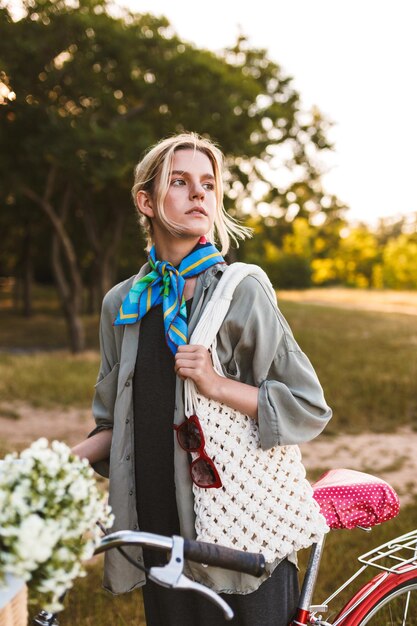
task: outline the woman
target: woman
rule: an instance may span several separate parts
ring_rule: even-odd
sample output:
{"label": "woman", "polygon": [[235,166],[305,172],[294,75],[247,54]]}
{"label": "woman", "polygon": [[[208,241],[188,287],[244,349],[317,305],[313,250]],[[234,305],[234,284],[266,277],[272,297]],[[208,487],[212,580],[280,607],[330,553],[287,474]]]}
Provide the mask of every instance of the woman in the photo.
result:
{"label": "woman", "polygon": [[[189,457],[173,435],[173,426],[184,423],[183,380],[191,378],[200,393],[256,419],[263,449],[309,441],[321,432],[332,416],[313,368],[294,340],[289,327],[257,278],[248,275],[237,287],[226,318],[217,336],[217,348],[225,378],[214,371],[209,353],[204,347],[186,343],[226,267],[222,254],[227,252],[231,239],[248,237],[249,231],[230,218],[223,209],[222,153],[209,141],[189,132],[165,139],[149,150],[136,169],[132,196],[148,240],[149,260],[137,275],[117,285],[104,297],[100,329],[101,363],[93,406],[96,428],[73,452],[88,458],[98,472],[110,477],[110,500],[116,519],[113,530],[136,529],[162,534],[195,537],[195,517]],[[212,568],[192,568],[195,578],[224,593],[236,614],[235,623],[241,626],[273,626],[286,625],[296,605],[298,589],[295,553],[289,553],[287,557],[273,562],[262,579]],[[225,623],[218,609],[198,595],[167,590],[147,582],[143,590],[147,626],[211,626]],[[113,593],[123,593],[145,583],[145,576],[116,553],[107,555],[104,584]],[[151,566],[160,557],[132,550],[137,560]],[[215,239],[221,244],[221,254],[214,246]]]}

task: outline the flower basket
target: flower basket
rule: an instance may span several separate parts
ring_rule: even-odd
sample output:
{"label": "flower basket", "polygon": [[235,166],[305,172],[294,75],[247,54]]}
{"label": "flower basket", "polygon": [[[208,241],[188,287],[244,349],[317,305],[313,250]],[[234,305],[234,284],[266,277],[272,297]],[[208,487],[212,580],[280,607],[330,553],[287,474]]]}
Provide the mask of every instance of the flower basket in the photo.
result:
{"label": "flower basket", "polygon": [[27,601],[27,589],[26,584],[9,603],[2,609],[0,609],[0,624],[3,626],[26,626],[28,618]]}
{"label": "flower basket", "polygon": [[28,614],[27,606],[28,598],[27,587],[22,580],[7,575],[6,580],[6,587],[0,587],[0,626],[27,626]]}

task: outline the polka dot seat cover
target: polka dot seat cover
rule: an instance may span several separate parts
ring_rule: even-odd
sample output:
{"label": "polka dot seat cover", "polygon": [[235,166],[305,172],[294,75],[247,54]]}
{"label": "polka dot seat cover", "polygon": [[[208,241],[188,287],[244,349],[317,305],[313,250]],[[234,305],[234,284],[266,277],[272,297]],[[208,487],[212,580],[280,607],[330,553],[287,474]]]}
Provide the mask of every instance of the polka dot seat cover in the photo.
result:
{"label": "polka dot seat cover", "polygon": [[321,507],[321,511],[329,527],[333,529],[347,528],[351,529],[357,526],[370,527],[395,517],[399,511],[399,499],[393,488],[385,481],[372,475],[349,469],[334,469],[323,474],[313,486],[314,497]]}

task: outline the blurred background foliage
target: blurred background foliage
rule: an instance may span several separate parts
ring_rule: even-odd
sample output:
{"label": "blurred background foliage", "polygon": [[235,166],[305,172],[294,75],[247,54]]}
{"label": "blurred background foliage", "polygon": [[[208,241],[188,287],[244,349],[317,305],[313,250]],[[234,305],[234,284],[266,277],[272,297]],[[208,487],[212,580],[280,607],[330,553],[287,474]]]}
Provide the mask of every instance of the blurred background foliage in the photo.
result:
{"label": "blurred background foliage", "polygon": [[2,241],[0,249],[0,277],[3,287],[13,288],[13,310],[31,316],[33,284],[55,284],[67,325],[70,348],[76,353],[86,346],[84,315],[98,312],[103,295],[112,284],[136,272],[146,256],[130,196],[134,167],[146,148],[163,137],[184,130],[193,130],[218,142],[226,156],[226,209],[254,229],[256,236],[233,251],[230,258],[261,264],[277,288],[337,285],[401,289],[417,289],[417,215],[382,220],[377,228],[348,224],[344,203],[322,189],[323,157],[332,147],[327,137],[330,124],[317,109],[305,111],[291,80],[263,49],[252,48],[242,35],[233,47],[216,54],[180,40],[166,19],[116,8],[103,0],[22,0],[22,16],[16,19],[6,1],[0,4],[0,214]]}

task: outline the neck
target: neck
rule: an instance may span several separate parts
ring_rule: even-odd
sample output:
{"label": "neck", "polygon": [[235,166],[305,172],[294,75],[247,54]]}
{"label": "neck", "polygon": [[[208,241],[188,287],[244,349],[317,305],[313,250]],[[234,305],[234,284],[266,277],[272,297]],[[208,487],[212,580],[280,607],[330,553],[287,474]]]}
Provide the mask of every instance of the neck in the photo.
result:
{"label": "neck", "polygon": [[175,238],[175,240],[169,241],[166,240],[162,241],[158,241],[155,237],[155,246],[157,258],[161,261],[166,261],[170,263],[174,266],[178,266],[181,262],[193,249],[199,241],[199,237],[195,238],[189,239],[181,239]]}

